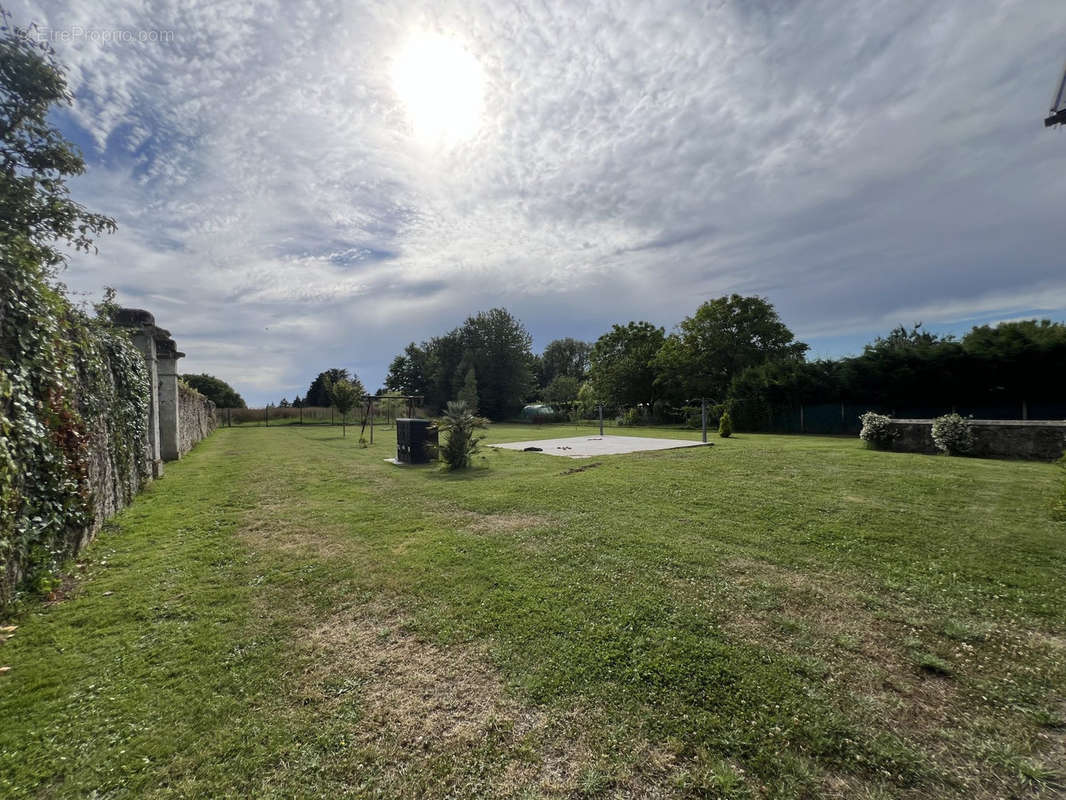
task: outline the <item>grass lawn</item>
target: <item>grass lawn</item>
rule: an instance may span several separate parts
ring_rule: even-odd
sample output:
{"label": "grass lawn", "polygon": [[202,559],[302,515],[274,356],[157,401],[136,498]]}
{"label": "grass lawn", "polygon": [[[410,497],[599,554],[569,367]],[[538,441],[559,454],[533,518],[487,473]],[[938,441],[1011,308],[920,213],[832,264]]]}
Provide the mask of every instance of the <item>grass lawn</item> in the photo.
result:
{"label": "grass lawn", "polygon": [[[462,474],[390,466],[395,434],[378,428],[374,447],[359,448],[357,428],[289,427],[219,429],[119,516],[71,568],[70,591],[57,603],[27,606],[0,655],[0,786],[1,797],[710,797],[971,798],[1059,796],[1066,785],[1066,526],[1051,513],[1063,475],[1052,465],[873,452],[851,439],[743,435],[700,448],[576,460],[529,453],[489,451],[479,467]],[[497,441],[580,435],[590,428],[497,426],[488,435]],[[631,429],[633,434],[695,438],[696,432]]]}

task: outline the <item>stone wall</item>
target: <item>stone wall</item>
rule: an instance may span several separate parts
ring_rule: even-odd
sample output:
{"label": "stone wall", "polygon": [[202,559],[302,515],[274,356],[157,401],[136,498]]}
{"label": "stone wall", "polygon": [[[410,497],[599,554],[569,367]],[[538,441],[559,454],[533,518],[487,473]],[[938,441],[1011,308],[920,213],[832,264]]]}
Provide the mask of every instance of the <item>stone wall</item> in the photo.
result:
{"label": "stone wall", "polygon": [[88,430],[86,452],[88,486],[91,488],[92,522],[81,534],[78,549],[86,544],[99,530],[105,521],[127,506],[151,478],[151,466],[149,445],[147,433],[137,441],[122,442],[120,447],[117,438],[120,434],[116,431],[107,415],[101,414],[87,421]]}
{"label": "stone wall", "polygon": [[[977,457],[1053,461],[1061,457],[1066,449],[1066,421],[978,420],[971,420],[974,437],[974,451],[970,454]],[[891,427],[898,435],[892,446],[893,451],[934,454],[939,452],[932,438],[932,419],[899,419],[892,420]]]}
{"label": "stone wall", "polygon": [[179,455],[184,455],[190,451],[194,445],[214,430],[217,425],[217,421],[214,403],[184,383],[179,383],[178,446]]}

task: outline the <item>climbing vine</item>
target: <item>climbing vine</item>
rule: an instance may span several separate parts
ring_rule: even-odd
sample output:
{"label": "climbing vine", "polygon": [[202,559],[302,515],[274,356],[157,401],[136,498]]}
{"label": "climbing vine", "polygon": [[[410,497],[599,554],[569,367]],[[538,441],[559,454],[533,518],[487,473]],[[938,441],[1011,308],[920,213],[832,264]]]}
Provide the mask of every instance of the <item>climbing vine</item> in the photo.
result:
{"label": "climbing vine", "polygon": [[144,469],[145,410],[148,394],[143,362],[127,337],[110,323],[111,295],[95,315],[72,306],[56,276],[69,248],[90,252],[96,235],[113,231],[115,222],[72,201],[66,179],[85,171],[81,153],[51,124],[51,110],[72,103],[65,72],[48,43],[30,29],[14,24],[9,13],[0,7],[0,188],[0,613],[10,606],[22,587],[47,589],[58,566],[93,531],[95,508],[104,496],[122,497],[132,490],[135,473]]}
{"label": "climbing vine", "polygon": [[[71,555],[95,524],[94,502],[97,491],[111,491],[126,501],[148,467],[145,448],[149,389],[144,361],[126,333],[110,323],[110,297],[93,316],[71,305],[62,290],[33,259],[6,260],[0,282],[0,485],[0,609],[9,606],[22,590],[42,591],[49,589],[63,560]],[[107,467],[115,486],[101,485],[99,468],[93,485],[93,460]]]}

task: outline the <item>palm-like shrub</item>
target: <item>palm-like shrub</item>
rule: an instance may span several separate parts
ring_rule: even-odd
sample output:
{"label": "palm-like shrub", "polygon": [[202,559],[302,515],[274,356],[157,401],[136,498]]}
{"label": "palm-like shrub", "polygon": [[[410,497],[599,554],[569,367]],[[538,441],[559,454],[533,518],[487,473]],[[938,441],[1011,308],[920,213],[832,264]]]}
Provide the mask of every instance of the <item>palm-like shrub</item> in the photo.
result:
{"label": "palm-like shrub", "polygon": [[956,413],[952,413],[935,419],[932,426],[932,437],[938,449],[950,455],[962,455],[970,451],[973,446],[973,436],[970,421]]}
{"label": "palm-like shrub", "polygon": [[440,448],[440,456],[450,470],[454,470],[469,467],[473,457],[479,450],[479,444],[484,437],[475,435],[477,429],[485,428],[486,420],[476,415],[466,402],[460,400],[448,402],[444,413],[438,424],[438,429],[445,434],[446,440]]}

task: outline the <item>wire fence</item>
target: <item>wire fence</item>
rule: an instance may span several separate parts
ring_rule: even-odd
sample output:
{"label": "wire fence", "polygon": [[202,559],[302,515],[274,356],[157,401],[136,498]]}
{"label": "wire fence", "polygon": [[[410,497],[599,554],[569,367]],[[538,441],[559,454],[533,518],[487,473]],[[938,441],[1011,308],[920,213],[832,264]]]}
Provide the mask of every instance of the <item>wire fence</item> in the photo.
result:
{"label": "wire fence", "polygon": [[[262,408],[225,408],[215,409],[220,427],[252,427],[296,425],[362,425],[364,421],[370,422],[367,411],[367,407],[364,405],[343,416],[332,407],[282,407],[270,406]],[[387,403],[379,405],[374,403],[373,414],[373,424],[388,426],[393,424],[396,418],[410,415],[415,412],[405,404]]]}

